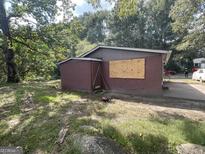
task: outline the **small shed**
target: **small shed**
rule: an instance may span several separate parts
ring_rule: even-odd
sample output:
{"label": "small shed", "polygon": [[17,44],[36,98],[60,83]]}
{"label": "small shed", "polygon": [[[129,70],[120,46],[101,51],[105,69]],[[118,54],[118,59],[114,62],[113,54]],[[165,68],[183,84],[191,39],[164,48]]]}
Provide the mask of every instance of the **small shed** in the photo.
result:
{"label": "small shed", "polygon": [[62,88],[66,90],[78,90],[91,92],[92,91],[99,88],[103,89],[107,91],[130,94],[145,95],[162,95],[163,71],[164,65],[168,60],[172,52],[161,50],[144,49],[134,48],[117,47],[103,46],[99,46],[82,55],[78,58],[72,58],[60,63],[60,70],[61,74]]}
{"label": "small shed", "polygon": [[75,90],[82,91],[91,92],[96,89],[102,88],[102,83],[100,75],[101,70],[101,64],[102,60],[94,58],[71,58],[69,59],[64,61],[60,63],[61,83],[62,89],[65,90]]}

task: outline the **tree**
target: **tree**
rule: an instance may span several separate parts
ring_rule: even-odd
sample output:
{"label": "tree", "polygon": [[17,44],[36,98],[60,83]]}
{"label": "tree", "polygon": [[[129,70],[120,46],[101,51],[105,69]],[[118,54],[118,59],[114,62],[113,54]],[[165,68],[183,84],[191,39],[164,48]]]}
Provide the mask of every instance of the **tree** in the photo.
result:
{"label": "tree", "polygon": [[203,0],[194,0],[196,1],[188,0],[176,0],[171,10],[170,15],[173,21],[172,24],[172,29],[175,33],[177,35],[176,40],[176,44],[174,44],[174,48],[179,52],[175,52],[173,59],[174,60],[178,63],[184,68],[189,68],[193,67],[193,59],[198,57],[202,57],[205,56],[205,1]]}
{"label": "tree", "polygon": [[159,49],[165,49],[167,50],[171,48],[171,44],[174,40],[176,36],[172,31],[171,26],[171,18],[169,17],[169,13],[174,2],[174,0],[156,0],[148,1],[138,0],[137,6],[135,11],[131,15],[125,16],[119,16],[118,10],[118,6],[114,8],[114,14],[110,16],[109,22],[108,23],[108,27],[110,31],[107,41],[108,45],[124,46],[131,47],[146,48]]}
{"label": "tree", "polygon": [[147,26],[146,33],[147,37],[148,37],[146,42],[151,43],[150,47],[153,48],[163,49],[167,50],[171,49],[174,50],[174,48],[172,46],[175,42],[176,35],[173,33],[171,25],[172,20],[169,15],[172,7],[175,1],[176,0],[153,0],[151,1],[147,1],[146,8],[147,6],[147,19],[146,28]]}
{"label": "tree", "polygon": [[95,45],[97,44],[92,44],[88,41],[86,40],[83,40],[79,41],[79,42],[76,46],[76,55],[79,56],[84,53],[87,52],[97,46]]}
{"label": "tree", "polygon": [[6,16],[6,11],[4,5],[4,0],[0,0],[0,21],[1,25],[0,26],[2,30],[3,36],[4,34],[3,38],[4,42],[2,46],[4,55],[5,57],[7,68],[8,75],[7,76],[7,82],[18,82],[19,80],[18,74],[15,62],[14,61],[14,54],[13,49],[9,48],[9,46],[8,42],[10,42],[10,46],[12,46],[12,40],[9,28],[9,17]]}
{"label": "tree", "polygon": [[100,43],[104,42],[104,41],[106,37],[106,24],[107,16],[109,15],[108,11],[97,11],[99,12],[91,13],[86,13],[82,16],[79,17],[79,19],[81,23],[84,27],[84,28],[81,34],[81,39],[87,39],[89,42],[94,43]]}
{"label": "tree", "polygon": [[[9,1],[10,7],[6,10],[5,4],[6,0],[0,0],[0,25],[3,42],[1,46],[4,56],[4,61],[7,67],[7,82],[18,82],[20,78],[19,77],[19,72],[18,67],[16,64],[19,58],[15,58],[16,54],[20,54],[19,57],[24,57],[23,53],[25,53],[20,50],[31,52],[35,55],[36,51],[42,52],[42,50],[48,49],[49,45],[44,43],[48,43],[52,44],[52,42],[48,42],[48,35],[43,35],[43,30],[45,30],[49,24],[54,23],[55,18],[60,8],[57,5],[57,0],[15,0]],[[63,10],[64,14],[69,12],[73,5],[63,5]],[[63,4],[71,4],[70,0],[62,0]],[[64,20],[69,20],[65,16]]]}
{"label": "tree", "polygon": [[174,22],[172,24],[173,31],[178,35],[178,42],[179,42],[176,47],[179,50],[193,50],[201,52],[205,47],[205,0],[177,0],[174,5],[170,13],[170,15],[172,18]]}

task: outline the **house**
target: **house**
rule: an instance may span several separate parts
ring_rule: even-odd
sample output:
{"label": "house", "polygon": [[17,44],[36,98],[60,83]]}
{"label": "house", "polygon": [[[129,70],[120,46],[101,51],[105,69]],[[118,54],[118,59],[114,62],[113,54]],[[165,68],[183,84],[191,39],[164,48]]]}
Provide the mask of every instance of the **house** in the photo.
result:
{"label": "house", "polygon": [[59,63],[60,67],[61,79],[61,85],[63,90],[71,90],[84,91],[91,92],[97,89],[102,89],[113,92],[124,93],[128,94],[149,95],[158,95],[162,94],[163,72],[163,66],[168,60],[171,54],[170,51],[133,48],[117,47],[103,46],[99,46],[84,54],[77,58],[71,58]]}
{"label": "house", "polygon": [[198,59],[194,59],[193,62],[194,63],[194,67],[199,68],[205,68],[205,58],[196,58]]}

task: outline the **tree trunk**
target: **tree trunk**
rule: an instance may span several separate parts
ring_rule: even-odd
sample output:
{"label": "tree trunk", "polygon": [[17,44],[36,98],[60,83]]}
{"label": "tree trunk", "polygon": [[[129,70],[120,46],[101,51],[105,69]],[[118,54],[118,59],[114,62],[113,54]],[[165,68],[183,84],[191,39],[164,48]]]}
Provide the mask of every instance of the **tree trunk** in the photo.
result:
{"label": "tree trunk", "polygon": [[4,54],[5,52],[5,58],[7,69],[7,82],[10,83],[18,83],[20,81],[19,78],[17,69],[16,65],[14,61],[14,53],[12,49],[5,48],[4,51],[5,49]]}
{"label": "tree trunk", "polygon": [[9,82],[16,83],[20,81],[19,78],[16,64],[14,58],[15,58],[14,54],[13,49],[9,48],[8,42],[9,42],[11,47],[12,47],[12,41],[9,29],[9,25],[8,18],[7,18],[4,4],[4,0],[0,0],[0,27],[2,30],[4,37],[5,35],[4,46],[4,52],[5,62],[7,66],[7,82]]}

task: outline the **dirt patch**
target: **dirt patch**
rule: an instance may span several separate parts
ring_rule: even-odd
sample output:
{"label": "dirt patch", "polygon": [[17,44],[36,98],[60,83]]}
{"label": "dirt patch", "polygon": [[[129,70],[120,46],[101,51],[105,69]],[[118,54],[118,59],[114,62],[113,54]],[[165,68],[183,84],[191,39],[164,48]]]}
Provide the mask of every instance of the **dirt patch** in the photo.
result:
{"label": "dirt patch", "polygon": [[199,145],[193,144],[187,143],[189,144],[183,144],[176,147],[178,148],[176,148],[179,154],[205,154],[205,147]]}
{"label": "dirt patch", "polygon": [[193,107],[192,106],[192,105],[185,104],[184,108],[181,103],[176,103],[172,104],[173,106],[164,104],[164,102],[155,104],[151,103],[152,104],[142,102],[138,102],[122,100],[118,99],[113,99],[113,103],[108,104],[106,108],[106,112],[111,113],[116,116],[114,117],[113,115],[113,119],[121,121],[123,118],[124,120],[131,119],[137,119],[135,118],[142,119],[152,117],[166,118],[183,119],[187,118],[188,119],[198,121],[205,121],[205,111],[201,110],[201,108]]}

